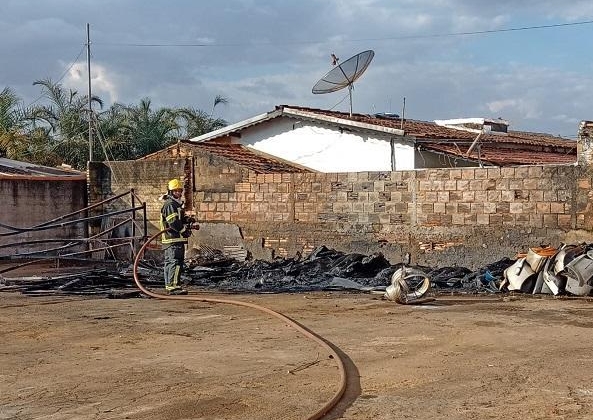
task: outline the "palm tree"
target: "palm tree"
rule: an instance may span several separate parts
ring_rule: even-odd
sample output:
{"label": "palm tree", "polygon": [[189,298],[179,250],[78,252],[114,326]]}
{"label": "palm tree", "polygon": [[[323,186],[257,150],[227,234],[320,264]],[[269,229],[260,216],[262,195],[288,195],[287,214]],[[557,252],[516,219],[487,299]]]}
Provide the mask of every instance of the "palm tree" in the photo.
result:
{"label": "palm tree", "polygon": [[119,108],[125,115],[122,132],[130,150],[132,160],[138,158],[165,148],[175,142],[175,135],[179,128],[179,125],[176,120],[176,114],[175,110],[168,108],[162,108],[155,110],[151,109],[151,100],[147,98],[143,98],[138,105],[125,106],[120,104],[115,104],[114,107]]}
{"label": "palm tree", "polygon": [[125,108],[119,104],[115,104],[105,111],[98,114],[97,119],[97,126],[98,142],[100,145],[100,150],[95,156],[100,160],[111,161],[120,160],[133,160],[132,145],[128,140],[127,115]]}
{"label": "palm tree", "polygon": [[5,156],[12,159],[23,160],[27,146],[27,137],[26,133],[29,122],[26,111],[23,107],[21,99],[9,87],[5,87],[0,93],[0,156]]}
{"label": "palm tree", "polygon": [[[92,117],[88,109],[88,97],[79,95],[77,91],[71,89],[67,90],[60,84],[47,79],[37,81],[32,84],[42,86],[42,94],[52,103],[48,105],[40,105],[32,108],[32,116],[36,122],[40,122],[47,125],[51,137],[50,150],[63,157],[64,161],[80,169],[84,168],[88,159],[88,120]],[[91,102],[97,104],[102,108],[103,102],[98,96],[91,96]]]}
{"label": "palm tree", "polygon": [[213,118],[214,112],[217,105],[221,104],[225,105],[229,102],[227,98],[220,95],[217,95],[214,100],[212,110],[210,114],[210,118]]}
{"label": "palm tree", "polygon": [[213,106],[210,114],[209,114],[202,110],[190,107],[181,108],[177,109],[177,115],[180,120],[181,131],[179,136],[189,138],[196,137],[223,127],[227,125],[227,122],[223,119],[213,117],[214,111],[217,105],[229,103],[227,99],[219,95],[214,100]]}

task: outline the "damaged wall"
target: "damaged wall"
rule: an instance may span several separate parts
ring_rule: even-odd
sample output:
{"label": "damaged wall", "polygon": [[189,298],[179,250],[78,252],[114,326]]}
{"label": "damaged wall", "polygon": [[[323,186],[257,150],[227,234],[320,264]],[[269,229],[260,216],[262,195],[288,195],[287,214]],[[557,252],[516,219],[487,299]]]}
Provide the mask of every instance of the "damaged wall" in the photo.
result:
{"label": "damaged wall", "polygon": [[[138,197],[146,202],[149,236],[159,231],[160,209],[162,205],[160,198],[166,191],[167,184],[170,179],[177,178],[184,180],[186,187],[184,195],[188,215],[193,213],[194,189],[199,188],[201,192],[225,194],[234,191],[236,183],[248,174],[247,170],[227,160],[208,153],[189,155],[182,150],[172,156],[168,150],[154,154],[146,159],[135,161],[125,161],[105,163],[93,162],[89,164],[89,190],[91,203],[95,203],[133,189]],[[236,225],[226,225],[222,219],[211,223],[204,224],[190,239],[190,247],[197,246],[198,242],[221,250],[230,241],[234,246],[240,244],[242,240],[240,231]],[[101,206],[96,209],[97,214],[108,211],[132,206],[128,196],[124,196],[118,203],[111,203],[107,206]],[[158,253],[150,256],[158,259]]]}
{"label": "damaged wall", "polygon": [[290,174],[250,174],[249,178],[236,185],[234,194],[196,192],[197,215],[200,220],[227,220],[241,226],[246,246],[258,257],[270,254],[258,252],[262,246],[278,255],[291,256],[298,252],[308,253],[317,246],[323,244],[348,252],[370,253],[380,251],[393,263],[405,260],[409,252],[414,263],[436,266],[459,265],[475,268],[541,244],[557,245],[568,238],[579,240],[589,240],[592,217],[589,202],[591,175],[576,166],[543,167],[535,166],[514,168],[448,169],[389,172]]}
{"label": "damaged wall", "polygon": [[[193,200],[196,215],[208,229],[198,231],[192,241],[219,248],[227,241],[227,246],[244,246],[257,258],[269,258],[274,255],[293,256],[298,253],[306,254],[319,245],[324,245],[347,252],[371,253],[380,251],[393,263],[404,261],[410,256],[413,263],[435,266],[461,265],[475,269],[504,257],[514,257],[516,252],[544,244],[556,246],[562,241],[591,240],[593,213],[590,205],[591,173],[579,166],[538,166],[522,167],[435,169],[412,171],[340,173],[285,173],[259,174],[244,169],[222,158],[194,156],[195,171],[184,175],[195,178]],[[134,186],[142,197],[150,201],[174,173],[168,161],[149,162],[157,170],[146,176],[135,176],[125,183],[127,188]],[[138,169],[131,172],[142,173],[149,161],[127,162],[130,168],[138,165]],[[112,186],[121,184],[121,179],[111,179]],[[223,229],[225,223],[240,229]],[[151,205],[149,209],[158,213],[158,205]],[[237,232],[225,238],[228,231]],[[147,181],[151,187],[142,186]]]}
{"label": "damaged wall", "polygon": [[[149,235],[158,232],[160,208],[162,204],[160,197],[167,192],[167,182],[172,178],[191,179],[191,157],[187,158],[176,158],[157,160],[123,161],[106,163],[94,162],[89,163],[89,173],[88,177],[90,204],[102,201],[109,197],[124,193],[133,189],[138,197],[142,199],[146,204],[150,230]],[[117,202],[112,202],[94,209],[96,214],[100,214],[112,210],[122,209],[131,207],[131,200],[129,194]],[[185,193],[192,199],[191,188]]]}
{"label": "damaged wall", "polygon": [[[0,196],[3,200],[3,212],[1,220],[3,224],[20,228],[30,227],[78,210],[85,207],[87,198],[86,190],[87,186],[85,179],[60,179],[55,177],[47,179],[31,177],[26,178],[10,177],[0,177]],[[0,245],[18,243],[13,247],[0,249],[0,255],[9,255],[59,246],[64,244],[53,244],[23,245],[22,242],[30,240],[80,238],[87,237],[85,224],[79,224],[61,228],[25,232],[17,235],[0,236]],[[0,228],[0,232],[7,233],[11,230]],[[79,248],[71,248],[67,251],[81,250]]]}

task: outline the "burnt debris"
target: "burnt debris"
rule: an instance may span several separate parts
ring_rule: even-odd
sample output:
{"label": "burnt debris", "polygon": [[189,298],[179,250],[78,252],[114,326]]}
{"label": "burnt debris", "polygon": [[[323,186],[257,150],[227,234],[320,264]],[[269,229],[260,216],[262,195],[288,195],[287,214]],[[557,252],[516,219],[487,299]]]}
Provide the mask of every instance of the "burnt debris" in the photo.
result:
{"label": "burnt debris", "polygon": [[[199,290],[234,293],[286,293],[337,290],[362,292],[383,291],[391,284],[392,276],[403,264],[392,264],[380,253],[369,255],[341,252],[321,245],[305,258],[298,256],[294,258],[277,258],[271,261],[256,260],[238,261],[227,256],[223,252],[210,249],[205,253],[199,253],[187,260],[187,268],[182,277],[183,284]],[[78,273],[21,278],[0,278],[0,291],[19,291],[28,295],[66,294],[89,295],[112,298],[141,296],[134,284],[132,266],[122,268],[96,269]],[[504,271],[516,261],[503,259],[476,271],[463,267],[446,267],[434,268],[405,265],[424,272],[431,280],[431,293],[458,293],[462,294],[499,293],[498,283],[502,280]],[[156,264],[144,261],[138,269],[143,284],[152,289],[162,288],[162,268]]]}

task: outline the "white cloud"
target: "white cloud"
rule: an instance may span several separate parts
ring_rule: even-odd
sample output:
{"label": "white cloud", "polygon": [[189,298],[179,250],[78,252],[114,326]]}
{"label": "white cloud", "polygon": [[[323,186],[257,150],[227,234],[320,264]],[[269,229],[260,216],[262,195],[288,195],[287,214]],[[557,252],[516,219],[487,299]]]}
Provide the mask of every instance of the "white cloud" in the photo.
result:
{"label": "white cloud", "polygon": [[[105,95],[107,95],[111,103],[118,101],[118,91],[113,80],[114,74],[101,64],[93,63],[91,66],[91,86],[92,94],[105,99]],[[76,89],[80,93],[85,95],[88,91],[88,70],[87,63],[81,63],[80,62],[72,65],[69,69],[67,75],[62,82],[66,86]]]}
{"label": "white cloud", "polygon": [[[216,110],[231,123],[272,109],[275,105],[286,104],[347,110],[347,90],[325,95],[312,95],[311,86],[331,68],[330,53],[338,54],[342,62],[362,50],[373,49],[377,55],[366,72],[355,84],[353,99],[355,112],[401,112],[402,99],[406,96],[406,116],[425,120],[474,116],[506,118],[515,128],[569,134],[576,132],[575,121],[593,118],[593,64],[583,48],[583,39],[593,38],[593,24],[534,31],[517,31],[471,36],[449,36],[445,34],[588,20],[593,16],[593,1],[567,0],[560,5],[556,0],[397,0],[305,0],[286,2],[263,2],[255,0],[229,0],[208,9],[194,0],[125,0],[82,1],[78,0],[56,0],[49,2],[26,0],[0,0],[0,57],[11,57],[0,66],[0,80],[30,101],[40,95],[33,81],[48,78],[55,81],[76,61],[62,82],[86,94],[86,62],[79,54],[86,40],[85,24],[90,20],[93,53],[92,72],[93,92],[108,102],[136,103],[142,98],[150,98],[155,106],[191,106],[210,111],[215,95],[227,96],[229,104]],[[141,43],[170,44],[207,44],[207,47],[142,47],[129,45]]]}
{"label": "white cloud", "polygon": [[519,115],[521,119],[536,119],[542,116],[542,112],[540,110],[537,102],[533,100],[520,98],[515,98],[511,99],[507,99],[488,102],[486,105],[489,111],[494,114],[501,114],[499,115],[510,114]]}

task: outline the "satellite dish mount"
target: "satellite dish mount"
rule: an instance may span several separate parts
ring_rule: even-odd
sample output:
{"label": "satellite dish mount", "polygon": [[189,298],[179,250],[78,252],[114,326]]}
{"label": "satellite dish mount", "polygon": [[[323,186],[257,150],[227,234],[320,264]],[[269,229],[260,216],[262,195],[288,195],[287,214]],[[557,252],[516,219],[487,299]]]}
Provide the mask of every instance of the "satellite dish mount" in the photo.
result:
{"label": "satellite dish mount", "polygon": [[[330,71],[315,84],[312,89],[312,94],[323,94],[337,91],[348,86],[350,106],[350,116],[352,116],[352,94],[353,84],[364,72],[368,67],[374,56],[374,50],[368,50],[360,53],[339,64]],[[332,53],[333,62],[337,64],[339,59]]]}

